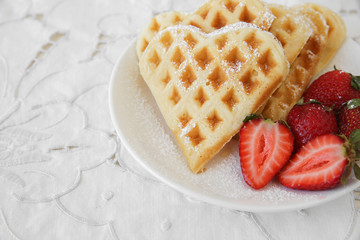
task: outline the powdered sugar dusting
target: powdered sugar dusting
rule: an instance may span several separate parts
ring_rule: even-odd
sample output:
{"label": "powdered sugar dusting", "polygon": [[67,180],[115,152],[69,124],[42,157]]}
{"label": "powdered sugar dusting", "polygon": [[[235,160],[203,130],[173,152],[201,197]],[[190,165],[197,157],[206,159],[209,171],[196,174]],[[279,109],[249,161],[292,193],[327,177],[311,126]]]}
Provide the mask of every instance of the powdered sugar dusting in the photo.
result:
{"label": "powdered sugar dusting", "polygon": [[[234,31],[237,31],[244,28],[250,28],[262,30],[259,27],[253,24],[244,22],[239,22],[231,24],[230,24],[223,27],[210,33],[206,33],[202,31],[198,28],[191,25],[176,25],[168,27],[165,29],[159,32],[154,38],[155,39],[160,39],[164,33],[165,32],[173,32],[175,35],[177,31],[186,30],[195,33],[199,34],[206,38],[209,38],[216,35],[219,35]],[[269,31],[268,34],[272,35]]]}
{"label": "powdered sugar dusting", "polygon": [[[262,190],[255,190],[249,187],[244,181],[241,172],[238,151],[238,147],[237,140],[231,140],[213,159],[206,167],[204,172],[196,175],[191,172],[187,165],[185,158],[172,133],[166,124],[162,116],[150,91],[141,77],[138,70],[125,78],[129,79],[125,83],[127,86],[126,91],[131,95],[133,100],[128,102],[129,109],[133,109],[134,114],[131,117],[132,125],[137,127],[134,130],[134,137],[128,142],[133,146],[141,150],[142,161],[162,177],[169,180],[174,183],[187,189],[210,196],[215,196],[227,199],[231,201],[244,202],[252,203],[254,201],[263,203],[265,205],[277,205],[294,200],[303,202],[319,198],[320,194],[304,194],[304,192],[294,191],[287,189],[274,181]],[[128,62],[137,64],[136,56],[134,52],[131,58],[127,58]]]}
{"label": "powdered sugar dusting", "polygon": [[270,26],[271,24],[276,18],[271,12],[267,5],[265,4],[264,3],[265,11],[261,12],[260,15],[262,15],[266,22],[269,23]]}

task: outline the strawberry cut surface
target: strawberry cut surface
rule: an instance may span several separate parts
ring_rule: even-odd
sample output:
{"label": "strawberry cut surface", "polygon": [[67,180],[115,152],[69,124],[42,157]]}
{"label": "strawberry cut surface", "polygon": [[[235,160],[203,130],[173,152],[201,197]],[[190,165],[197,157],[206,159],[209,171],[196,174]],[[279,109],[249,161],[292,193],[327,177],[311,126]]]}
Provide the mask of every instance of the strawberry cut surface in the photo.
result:
{"label": "strawberry cut surface", "polygon": [[330,134],[327,134],[317,137],[310,141],[302,147],[298,153],[293,156],[285,167],[279,174],[278,180],[284,186],[295,189],[308,190],[323,190],[332,188],[340,184],[341,177],[348,162],[347,158],[345,157],[344,140],[336,135]]}
{"label": "strawberry cut surface", "polygon": [[278,173],[288,160],[293,150],[293,137],[289,129],[285,126],[279,123],[275,123],[269,120],[255,119],[244,124],[244,125],[240,131],[239,138],[239,151],[241,168],[244,179],[247,184],[253,188],[258,189],[263,187],[270,182],[273,177]]}

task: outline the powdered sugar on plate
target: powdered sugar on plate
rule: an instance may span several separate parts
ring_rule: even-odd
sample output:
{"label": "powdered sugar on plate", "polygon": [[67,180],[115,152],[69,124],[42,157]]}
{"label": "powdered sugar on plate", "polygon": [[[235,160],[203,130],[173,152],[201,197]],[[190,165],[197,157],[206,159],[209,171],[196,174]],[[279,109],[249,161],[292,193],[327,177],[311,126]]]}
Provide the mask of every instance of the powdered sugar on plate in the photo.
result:
{"label": "powdered sugar on plate", "polygon": [[[123,143],[136,159],[147,169],[160,179],[178,190],[198,199],[216,204],[241,210],[256,211],[276,211],[303,208],[319,204],[341,196],[360,185],[352,177],[346,186],[341,186],[329,191],[312,192],[291,190],[282,186],[274,180],[261,190],[255,190],[249,187],[243,180],[240,167],[238,152],[238,144],[236,139],[232,139],[213,159],[206,167],[204,172],[196,175],[188,168],[185,158],[174,137],[164,120],[149,89],[139,74],[138,63],[135,51],[135,44],[133,43],[124,55],[120,59],[115,67],[110,88],[110,103],[113,121]],[[347,40],[334,59],[325,70],[329,70],[334,63],[345,70],[359,74],[355,63],[360,61],[359,53],[360,49]]]}

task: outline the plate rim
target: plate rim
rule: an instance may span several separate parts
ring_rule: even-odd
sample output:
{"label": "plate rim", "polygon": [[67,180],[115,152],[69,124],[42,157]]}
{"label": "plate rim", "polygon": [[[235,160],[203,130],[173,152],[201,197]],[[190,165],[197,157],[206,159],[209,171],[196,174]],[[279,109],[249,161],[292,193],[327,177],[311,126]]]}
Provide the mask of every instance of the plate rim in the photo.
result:
{"label": "plate rim", "polygon": [[[197,200],[197,201],[209,203],[221,207],[237,210],[258,213],[276,213],[310,208],[324,204],[339,198],[351,192],[360,186],[360,181],[356,182],[352,187],[348,186],[342,190],[338,190],[334,193],[328,194],[323,198],[310,199],[300,203],[288,204],[284,205],[278,204],[270,206],[266,205],[255,206],[248,204],[240,204],[235,201],[227,201],[224,199],[216,198],[212,195],[205,193],[206,192],[200,193],[187,188],[160,173],[151,167],[146,161],[142,160],[140,156],[137,155],[135,150],[134,150],[121,129],[116,118],[114,99],[115,94],[114,87],[119,67],[124,58],[133,47],[135,51],[136,41],[136,37],[126,46],[114,64],[110,78],[110,81],[108,89],[108,102],[112,124],[113,124],[122,144],[124,145],[126,149],[136,161],[139,164],[157,179],[179,192],[180,192]],[[329,190],[321,191],[315,191],[318,193],[330,193],[333,189]],[[347,39],[353,41],[351,38],[347,37]]]}

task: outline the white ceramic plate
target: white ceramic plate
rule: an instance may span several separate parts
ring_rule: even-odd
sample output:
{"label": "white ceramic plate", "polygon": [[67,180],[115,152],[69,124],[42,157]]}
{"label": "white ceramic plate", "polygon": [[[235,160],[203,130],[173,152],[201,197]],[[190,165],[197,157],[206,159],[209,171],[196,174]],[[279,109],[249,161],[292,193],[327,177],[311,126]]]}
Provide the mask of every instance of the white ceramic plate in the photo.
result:
{"label": "white ceramic plate", "polygon": [[[135,42],[133,42],[119,59],[114,68],[109,89],[109,101],[112,120],[117,132],[126,148],[139,163],[160,180],[180,191],[198,200],[233,209],[255,212],[275,212],[308,208],[333,200],[351,191],[360,186],[360,182],[352,176],[345,186],[340,186],[332,190],[311,192],[291,190],[282,186],[274,180],[264,188],[260,190],[254,190],[247,185],[242,178],[238,154],[238,143],[234,140],[228,143],[218,155],[206,166],[207,170],[203,173],[195,175],[188,169],[186,161],[171,132],[167,126],[160,112],[150,91],[140,75],[138,67],[138,61],[135,49]],[[358,67],[360,63],[360,47],[354,41],[347,39],[335,57],[323,71],[331,70],[333,65],[340,69],[359,75],[360,71]]]}

